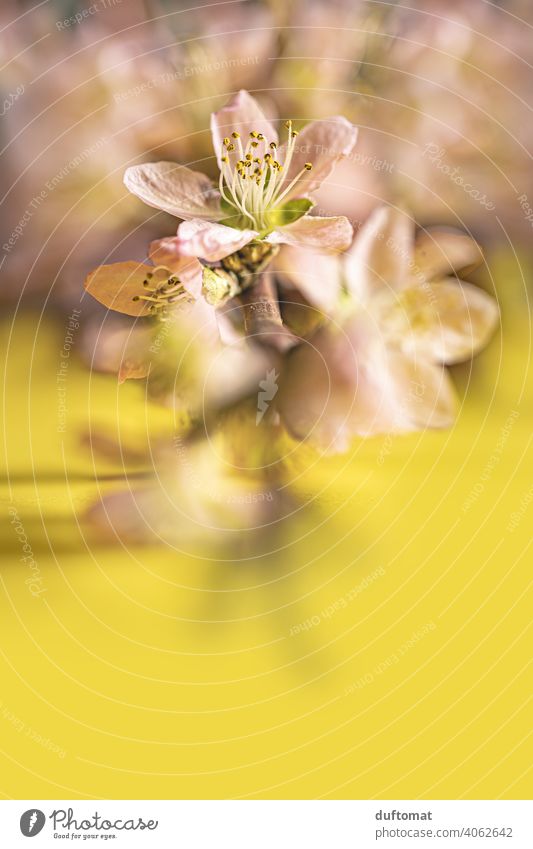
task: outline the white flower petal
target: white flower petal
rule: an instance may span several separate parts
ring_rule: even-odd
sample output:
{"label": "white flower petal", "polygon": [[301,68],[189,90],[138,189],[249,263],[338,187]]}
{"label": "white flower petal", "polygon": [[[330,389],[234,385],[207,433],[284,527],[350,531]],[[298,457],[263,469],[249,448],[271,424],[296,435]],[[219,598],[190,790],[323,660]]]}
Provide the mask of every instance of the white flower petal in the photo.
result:
{"label": "white flower petal", "polygon": [[182,256],[199,257],[212,262],[220,260],[232,253],[239,250],[258,236],[258,232],[251,230],[238,230],[228,226],[196,219],[182,222],[178,228],[176,240],[176,248]]}
{"label": "white flower petal", "polygon": [[170,162],[158,162],[129,167],[125,173],[124,182],[129,191],[151,206],[169,213],[183,219],[198,218],[217,220],[223,217],[220,207],[220,195],[209,178],[200,172],[196,172],[178,164]]}
{"label": "white flower petal", "polygon": [[451,279],[431,283],[405,290],[387,304],[376,299],[372,305],[372,310],[390,337],[405,351],[409,351],[434,363],[452,364],[469,359],[487,343],[498,322],[499,313],[496,301],[481,289],[470,284]]}
{"label": "white flower petal", "polygon": [[455,390],[446,369],[429,363],[420,357],[406,355],[389,348],[389,365],[391,384],[394,388],[394,398],[397,411],[395,419],[395,429],[401,431],[449,428],[455,420],[457,404]]}
{"label": "white flower petal", "polygon": [[[232,131],[238,132],[242,138],[243,148],[248,142],[250,132],[255,131],[263,135],[265,139],[263,146],[256,148],[260,155],[268,150],[268,144],[273,141],[277,143],[278,137],[273,125],[265,116],[257,101],[246,90],[240,90],[229,102],[226,106],[211,115],[211,128],[214,148],[218,163],[221,164],[221,158],[226,152],[222,142],[225,137],[231,138]],[[239,158],[237,154],[234,158]]]}
{"label": "white flower petal", "polygon": [[308,440],[327,452],[346,451],[353,436],[369,437],[385,433],[398,433],[451,426],[455,416],[455,394],[450,380],[445,370],[387,345],[379,330],[365,314],[359,313],[341,329],[330,327],[319,330],[312,339],[292,352],[287,362],[277,402],[278,409],[286,426],[295,437]]}
{"label": "white flower petal", "polygon": [[[312,122],[304,127],[298,134],[292,158],[284,182],[285,187],[304,169],[305,163],[310,162],[313,169],[304,172],[287,197],[303,196],[317,189],[334,168],[337,162],[350,155],[357,141],[357,128],[343,117],[336,116],[326,119]],[[278,159],[283,164],[286,160],[287,146],[283,144],[278,153]]]}
{"label": "white flower petal", "polygon": [[303,294],[308,303],[327,313],[335,311],[339,298],[341,282],[340,265],[338,258],[330,254],[290,246],[286,246],[281,251],[276,260],[276,270]]}
{"label": "white flower petal", "polygon": [[384,206],[375,210],[356,235],[352,248],[345,255],[345,271],[348,288],[357,299],[365,303],[375,294],[384,291],[396,290],[402,288],[408,279],[409,269],[413,261],[414,224],[407,214],[390,206]]}
{"label": "white flower petal", "polygon": [[266,241],[276,244],[283,244],[326,251],[332,253],[338,253],[344,251],[350,246],[353,235],[353,227],[345,216],[333,217],[326,217],[305,215],[295,222],[276,230],[267,237]]}
{"label": "white flower petal", "polygon": [[449,229],[432,228],[420,233],[415,240],[413,259],[413,266],[410,270],[413,283],[439,279],[451,273],[475,267],[482,262],[483,258],[481,249],[474,239],[463,233]]}

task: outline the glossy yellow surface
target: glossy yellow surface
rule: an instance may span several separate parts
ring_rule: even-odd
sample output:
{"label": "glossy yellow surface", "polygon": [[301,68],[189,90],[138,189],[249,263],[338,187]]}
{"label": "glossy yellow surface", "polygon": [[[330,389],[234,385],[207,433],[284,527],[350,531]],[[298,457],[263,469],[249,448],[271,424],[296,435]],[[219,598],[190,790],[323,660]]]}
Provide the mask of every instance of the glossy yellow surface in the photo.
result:
{"label": "glossy yellow surface", "polygon": [[[531,717],[527,681],[530,551],[533,516],[530,440],[532,413],[529,328],[522,284],[515,269],[504,304],[504,331],[472,366],[454,371],[463,406],[453,431],[359,442],[348,457],[323,459],[306,472],[307,454],[303,449],[293,462],[303,470],[297,486],[304,500],[321,493],[283,532],[280,556],[237,563],[200,557],[154,546],[103,545],[78,524],[78,517],[97,495],[96,473],[103,492],[125,484],[122,466],[112,459],[95,461],[79,434],[98,427],[135,445],[143,445],[147,433],[172,433],[169,414],[144,402],[140,386],[89,373],[71,354],[66,385],[66,433],[58,433],[56,378],[64,326],[24,314],[2,325],[8,484],[3,491],[0,645],[0,793],[14,798],[419,798],[524,798],[529,797],[527,736]],[[41,594],[31,595],[18,521],[39,568]]]}

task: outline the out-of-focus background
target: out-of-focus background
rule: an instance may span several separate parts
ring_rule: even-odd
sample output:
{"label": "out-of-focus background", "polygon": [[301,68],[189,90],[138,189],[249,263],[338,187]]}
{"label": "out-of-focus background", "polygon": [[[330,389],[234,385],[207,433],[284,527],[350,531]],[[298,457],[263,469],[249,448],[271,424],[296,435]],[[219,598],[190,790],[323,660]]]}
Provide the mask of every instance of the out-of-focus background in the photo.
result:
{"label": "out-of-focus background", "polygon": [[[0,11],[2,232],[0,246],[4,485],[1,584],[0,794],[17,798],[270,798],[528,798],[526,639],[533,486],[531,475],[531,312],[533,182],[531,177],[533,25],[529,1],[442,0],[422,2],[220,2],[201,5],[125,0],[26,3],[3,1]],[[121,175],[130,164],[170,158],[216,176],[208,116],[241,87],[250,90],[274,119],[304,122],[342,113],[361,128],[356,152],[327,180],[319,195],[319,212],[346,214],[357,229],[374,207],[386,201],[408,207],[419,225],[445,224],[469,232],[483,247],[486,262],[469,278],[498,299],[503,324],[488,349],[471,364],[453,367],[461,402],[457,423],[451,431],[357,441],[345,457],[319,457],[304,446],[290,448],[285,517],[260,531],[176,535],[172,546],[99,538],[80,518],[102,493],[146,486],[159,444],[173,443],[173,414],[145,396],[144,385],[105,373],[106,339],[129,323],[82,294],[85,274],[101,262],[144,258],[149,240],[175,232],[176,220],[146,207],[126,192]],[[182,487],[184,513],[197,496],[193,487]]]}

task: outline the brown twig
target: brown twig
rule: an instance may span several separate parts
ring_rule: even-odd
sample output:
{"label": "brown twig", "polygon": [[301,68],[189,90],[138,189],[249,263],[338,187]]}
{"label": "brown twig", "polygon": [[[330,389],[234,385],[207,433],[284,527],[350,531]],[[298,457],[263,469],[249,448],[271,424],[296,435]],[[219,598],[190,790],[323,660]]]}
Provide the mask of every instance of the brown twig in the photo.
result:
{"label": "brown twig", "polygon": [[281,352],[288,350],[300,341],[284,324],[281,315],[275,282],[272,276],[263,272],[257,276],[255,283],[244,291],[240,297],[243,308],[244,322],[246,333],[260,344],[272,347]]}

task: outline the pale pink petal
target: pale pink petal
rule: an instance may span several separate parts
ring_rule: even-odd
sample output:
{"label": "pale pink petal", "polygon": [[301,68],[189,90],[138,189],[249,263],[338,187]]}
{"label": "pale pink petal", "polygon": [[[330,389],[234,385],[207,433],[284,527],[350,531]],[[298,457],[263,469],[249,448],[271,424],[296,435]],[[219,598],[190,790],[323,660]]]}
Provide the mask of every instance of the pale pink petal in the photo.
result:
{"label": "pale pink petal", "polygon": [[481,249],[474,239],[463,233],[449,229],[431,228],[418,235],[415,241],[413,261],[414,265],[410,271],[413,283],[423,280],[428,281],[439,279],[453,272],[467,271],[479,265],[483,260],[483,255]]}
{"label": "pale pink petal", "polygon": [[326,217],[305,215],[295,222],[276,230],[267,237],[266,241],[276,244],[286,244],[296,247],[311,248],[332,253],[338,253],[344,251],[350,246],[353,236],[353,227],[345,216],[333,217]]}
{"label": "pale pink petal", "polygon": [[411,356],[389,349],[389,366],[391,382],[394,386],[395,401],[398,412],[396,418],[397,430],[414,430],[439,429],[451,427],[455,419],[457,404],[455,390],[446,369],[429,363],[422,357]]}
{"label": "pale pink petal", "polygon": [[349,446],[352,434],[349,424],[349,416],[355,404],[355,379],[342,380],[342,370],[337,369],[339,352],[353,373],[357,374],[357,366],[354,354],[346,343],[340,343],[328,329],[315,333],[310,343],[305,342],[293,350],[286,360],[276,401],[276,407],[284,424],[291,435],[300,440],[307,440],[325,452],[345,451]]}
{"label": "pale pink petal", "polygon": [[[221,164],[221,158],[225,153],[222,140],[226,137],[230,138],[233,131],[239,132],[244,148],[250,139],[250,132],[255,131],[264,136],[266,140],[257,147],[258,155],[267,150],[269,142],[277,142],[278,138],[276,131],[272,124],[265,116],[257,101],[246,90],[241,90],[233,96],[227,105],[211,115],[211,128],[214,148],[218,163]],[[239,158],[237,149],[235,158]]]}
{"label": "pale pink petal", "polygon": [[366,315],[360,313],[341,328],[329,327],[319,330],[310,341],[299,346],[288,358],[276,405],[287,428],[296,438],[308,440],[327,452],[346,450],[354,436],[368,437],[385,433],[400,433],[431,428],[447,427],[453,423],[455,412],[455,395],[449,378],[444,370],[387,345],[379,330]]}
{"label": "pale pink petal", "polygon": [[409,270],[413,264],[413,246],[414,224],[407,214],[390,206],[384,206],[375,210],[358,232],[351,249],[346,253],[344,261],[347,286],[352,294],[361,302],[366,303],[374,295],[380,292],[401,289],[408,282]]}
{"label": "pale pink petal", "polygon": [[203,401],[209,408],[216,407],[224,407],[233,401],[246,395],[259,391],[260,381],[265,378],[267,371],[271,365],[272,351],[264,347],[248,345],[242,337],[233,343],[221,345],[212,357],[211,364],[202,387]]}
{"label": "pale pink petal", "polygon": [[403,431],[411,429],[408,422],[402,419],[395,391],[395,380],[388,365],[389,353],[373,324],[362,314],[342,328],[331,325],[318,331],[309,342],[303,344],[288,357],[278,400],[278,408],[284,422],[292,434],[300,439],[306,439],[327,452],[346,451],[354,436],[369,436],[390,431]]}
{"label": "pale pink petal", "polygon": [[[311,122],[299,132],[293,154],[285,177],[284,186],[286,187],[303,171],[302,175],[286,197],[292,197],[306,195],[318,187],[334,168],[336,163],[352,153],[357,139],[357,128],[343,117],[333,117],[323,120]],[[284,144],[279,150],[278,157],[282,164],[286,161],[287,148]],[[314,167],[309,171],[304,169],[304,165],[309,162]]]}
{"label": "pale pink petal", "polygon": [[179,240],[175,237],[166,237],[151,242],[149,249],[149,257],[155,265],[165,266],[177,276],[187,291],[196,298],[200,298],[202,287],[202,281],[203,267],[196,257],[184,256],[179,252]]}
{"label": "pale pink petal", "polygon": [[310,304],[327,313],[332,312],[338,304],[341,284],[341,268],[338,258],[333,255],[312,250],[286,246],[280,252],[276,260],[276,269],[280,274],[281,278],[287,280],[299,290]]}
{"label": "pale pink petal", "polygon": [[198,218],[217,220],[223,217],[220,208],[220,195],[209,178],[203,174],[172,162],[158,162],[129,167],[125,173],[124,182],[129,191],[151,206],[183,219]]}
{"label": "pale pink petal", "polygon": [[112,264],[99,266],[87,276],[84,284],[87,291],[98,301],[110,309],[132,316],[143,316],[149,313],[150,303],[140,297],[146,294],[145,283],[149,280],[147,276],[153,272],[153,266],[133,261]]}
{"label": "pale pink petal", "polygon": [[432,362],[452,364],[469,359],[487,343],[498,322],[499,313],[496,301],[482,290],[468,283],[460,283],[453,278],[439,282],[430,283],[404,290],[393,299],[375,299],[371,310],[392,340],[405,351],[412,352]]}
{"label": "pale pink petal", "polygon": [[182,256],[199,257],[212,262],[220,260],[232,253],[239,250],[259,235],[256,231],[248,230],[238,230],[224,225],[195,219],[181,223],[178,229],[176,240],[176,248]]}
{"label": "pale pink petal", "polygon": [[455,394],[450,380],[445,370],[428,363],[422,358],[409,355],[390,345],[380,326],[372,321],[372,315],[360,312],[347,322],[344,328],[355,356],[357,365],[356,386],[355,392],[356,402],[350,414],[349,422],[352,433],[366,437],[386,433],[401,433],[432,428],[449,427],[455,418]]}
{"label": "pale pink petal", "polygon": [[191,305],[180,313],[178,317],[181,322],[182,326],[194,331],[196,341],[209,340],[209,344],[215,344],[220,339],[220,332],[219,325],[215,308],[207,303],[204,298],[200,297]]}

